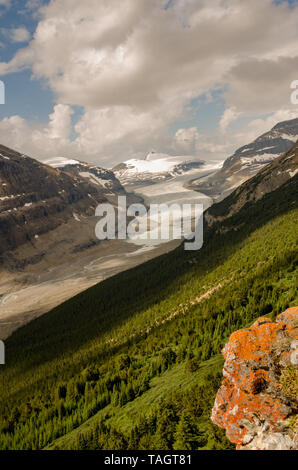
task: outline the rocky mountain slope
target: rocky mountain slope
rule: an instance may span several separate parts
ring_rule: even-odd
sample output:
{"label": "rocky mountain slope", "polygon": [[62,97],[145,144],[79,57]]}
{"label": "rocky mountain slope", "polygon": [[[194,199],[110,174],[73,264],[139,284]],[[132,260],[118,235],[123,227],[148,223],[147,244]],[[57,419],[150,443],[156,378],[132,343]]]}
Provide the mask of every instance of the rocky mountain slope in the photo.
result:
{"label": "rocky mountain slope", "polygon": [[107,196],[120,195],[125,195],[125,191],[121,184],[112,171],[103,168],[99,166],[76,160],[71,160],[58,157],[54,159],[48,161],[47,164],[59,170],[85,179],[94,185],[99,187],[103,194]]}
{"label": "rocky mountain slope", "polygon": [[290,149],[298,139],[298,119],[287,121],[279,123],[268,132],[259,137],[253,142],[238,149],[234,154],[225,161],[223,167],[216,173],[208,177],[193,181],[192,188],[202,192],[212,197],[216,200],[221,200],[231,193],[238,186],[256,174],[269,163],[273,161],[279,156]]}
{"label": "rocky mountain slope", "polygon": [[151,152],[143,159],[132,159],[118,165],[113,168],[113,171],[118,179],[125,185],[132,184],[151,184],[157,182],[161,182],[185,173],[203,166],[205,162],[199,161],[194,161],[192,157],[178,156],[170,156],[168,155]]}
{"label": "rocky mountain slope", "polygon": [[[57,234],[56,246],[65,239],[72,237],[76,234],[77,244],[83,246],[96,242],[94,234],[95,220],[95,209],[98,204],[110,200],[114,201],[117,194],[125,194],[124,189],[111,172],[90,167],[79,162],[61,169],[54,168],[8,148],[0,145],[0,253],[2,263],[7,264],[13,259],[11,252],[23,246],[28,246],[27,253],[36,244],[40,236],[47,234],[58,228],[66,228]],[[46,254],[47,240],[43,237],[43,249],[37,249],[32,262],[37,262]],[[90,229],[83,231],[82,226],[87,224],[90,219]]]}
{"label": "rocky mountain slope", "polygon": [[270,164],[265,166],[258,174],[247,181],[240,186],[224,200],[214,205],[206,211],[205,216],[206,225],[210,228],[216,224],[220,225],[220,231],[231,230],[237,230],[237,226],[234,221],[233,216],[239,213],[242,208],[252,206],[255,202],[260,200],[286,183],[294,185],[297,191],[298,157],[298,144],[294,144],[288,151],[276,159]]}
{"label": "rocky mountain slope", "polygon": [[212,421],[226,431],[227,436],[230,441],[237,444],[237,449],[258,450],[283,450],[298,449],[298,421],[297,417],[298,405],[298,307],[293,307],[278,316],[275,323],[267,318],[259,318],[250,328],[239,330],[232,334],[228,343],[223,350],[225,361],[223,372],[224,378],[222,385],[218,392],[212,412]]}

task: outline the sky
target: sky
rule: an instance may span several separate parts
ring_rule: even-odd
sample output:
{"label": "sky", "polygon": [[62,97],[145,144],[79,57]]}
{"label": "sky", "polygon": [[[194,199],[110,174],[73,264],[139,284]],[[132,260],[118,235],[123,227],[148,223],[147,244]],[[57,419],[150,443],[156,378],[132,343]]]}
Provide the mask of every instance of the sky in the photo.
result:
{"label": "sky", "polygon": [[248,143],[281,121],[298,117],[298,107],[290,102],[292,80],[298,80],[298,0],[151,0],[0,0],[0,79],[5,83],[5,104],[0,104],[0,143],[18,150],[42,161],[61,156],[76,158],[108,167],[132,158],[143,158],[151,151],[173,155],[185,155],[207,160],[227,158],[239,147]]}

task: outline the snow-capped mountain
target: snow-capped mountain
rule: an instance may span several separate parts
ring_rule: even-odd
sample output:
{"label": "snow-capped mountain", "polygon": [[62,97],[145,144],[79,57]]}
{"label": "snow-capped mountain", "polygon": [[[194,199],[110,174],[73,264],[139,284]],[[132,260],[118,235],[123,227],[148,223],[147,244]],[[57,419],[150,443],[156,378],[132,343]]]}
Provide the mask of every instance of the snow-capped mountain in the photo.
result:
{"label": "snow-capped mountain", "polygon": [[262,165],[270,163],[278,156],[289,149],[298,139],[298,119],[293,119],[295,120],[286,121],[279,123],[268,132],[260,136],[252,143],[242,147],[236,151],[234,155],[228,158],[223,165],[223,169],[232,167],[236,163],[241,163],[242,168],[246,168],[253,172],[255,165]]}
{"label": "snow-capped mountain", "polygon": [[[292,195],[296,194],[296,200],[297,198],[298,153],[298,143],[291,146],[289,150],[278,157],[268,165],[263,165],[263,168],[256,175],[245,182],[233,191],[228,197],[216,204],[214,204],[205,212],[205,223],[210,227],[215,224],[219,224],[221,231],[225,225],[225,231],[237,229],[236,225],[232,221],[233,216],[237,215],[244,207],[248,210],[249,206],[266,197],[267,193],[272,193],[287,183]],[[241,223],[244,221],[241,218]],[[276,197],[278,202],[278,195]]]}
{"label": "snow-capped mountain", "polygon": [[290,149],[298,139],[298,118],[293,120],[285,121],[278,124],[269,131],[259,137],[251,143],[240,148],[230,157],[225,161],[222,168],[214,175],[192,182],[192,188],[211,196],[216,200],[222,199],[233,191],[238,186],[257,173],[266,165],[273,161],[282,154]]}
{"label": "snow-capped mountain", "polygon": [[163,181],[185,173],[191,170],[201,167],[205,163],[202,161],[194,160],[193,157],[179,156],[170,156],[166,154],[151,152],[143,159],[131,159],[119,164],[113,168],[113,172],[123,185],[134,184],[148,184]]}
{"label": "snow-capped mountain", "polygon": [[96,165],[91,164],[77,160],[64,158],[62,157],[58,157],[51,160],[47,161],[47,164],[59,170],[85,179],[99,188],[105,196],[111,196],[116,195],[125,194],[125,191],[121,184],[112,171],[103,168]]}

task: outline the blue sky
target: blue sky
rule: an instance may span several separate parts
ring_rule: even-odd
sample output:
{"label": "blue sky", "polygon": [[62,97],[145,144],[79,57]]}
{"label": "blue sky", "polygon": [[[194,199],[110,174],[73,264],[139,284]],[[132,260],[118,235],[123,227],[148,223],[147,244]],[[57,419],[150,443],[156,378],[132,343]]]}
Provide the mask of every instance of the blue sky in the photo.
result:
{"label": "blue sky", "polygon": [[[52,109],[54,99],[53,94],[44,81],[32,79],[32,74],[31,70],[27,70],[12,74],[4,79],[6,90],[6,102],[5,107],[0,107],[0,119],[6,116],[8,117],[17,114],[19,114],[26,119],[47,122],[48,116]],[[0,18],[2,27],[8,29],[13,28],[24,27],[33,35],[39,20],[34,14],[33,10],[25,10],[23,7],[25,2],[14,0],[13,1],[10,9],[2,8],[3,13]],[[7,31],[0,31],[0,41],[3,45],[0,49],[0,60],[5,62],[9,61],[20,48],[26,46],[26,43],[14,43],[7,38]]]}
{"label": "blue sky", "polygon": [[[53,118],[54,125],[44,132],[45,139],[51,134],[57,140],[62,135],[61,151],[83,153],[84,158],[93,158],[97,151],[91,137],[97,138],[96,121],[103,134],[98,133],[99,145],[103,160],[112,159],[122,149],[126,156],[129,152],[139,155],[146,152],[150,144],[150,132],[153,146],[158,150],[168,152],[200,152],[199,146],[216,157],[222,158],[245,138],[245,128],[249,129],[247,139],[257,135],[257,123],[261,132],[274,121],[270,120],[271,115],[291,117],[293,110],[286,108],[288,92],[283,84],[284,93],[279,102],[273,95],[272,106],[268,105],[270,96],[263,98],[264,103],[250,103],[248,96],[258,89],[258,76],[246,78],[241,70],[249,60],[256,62],[256,71],[263,59],[271,61],[273,67],[281,57],[286,61],[293,77],[293,33],[288,32],[297,20],[297,0],[266,1],[261,5],[255,0],[251,2],[251,24],[247,25],[246,39],[239,33],[245,50],[237,49],[233,43],[227,48],[221,38],[213,45],[212,40],[215,14],[222,15],[229,2],[215,0],[213,10],[208,6],[208,2],[189,0],[186,8],[181,0],[154,0],[156,7],[153,15],[144,0],[140,0],[137,5],[127,0],[122,22],[120,14],[114,35],[127,22],[131,21],[130,10],[138,9],[127,32],[134,62],[139,61],[133,74],[129,60],[120,64],[131,73],[131,86],[113,72],[110,57],[119,57],[119,50],[125,50],[129,59],[130,51],[126,43],[114,45],[115,41],[102,35],[106,27],[100,4],[92,19],[87,0],[82,8],[82,19],[94,22],[98,32],[98,39],[92,38],[93,45],[78,43],[65,59],[65,70],[48,72],[41,56],[44,46],[39,37],[30,43],[38,25],[44,26],[58,20],[57,11],[61,13],[61,18],[72,26],[77,19],[71,17],[74,9],[68,0],[41,1],[33,0],[27,2],[11,0],[10,8],[2,7],[0,3],[0,70],[7,70],[20,50],[34,51],[32,64],[27,66],[17,59],[17,66],[0,75],[6,86],[6,104],[0,106],[0,140],[2,128],[7,134],[17,123],[34,131],[50,124],[49,117],[55,110],[55,106],[60,106]],[[168,28],[170,37],[175,27],[181,40],[171,49],[161,48],[161,58],[157,48],[152,47],[156,33],[156,19],[159,14],[161,28]],[[264,15],[264,4],[275,25],[270,32],[264,17],[264,36],[269,36],[260,39],[261,45],[253,44],[255,33],[253,26],[259,21],[258,10]],[[214,52],[214,61],[204,55],[199,45],[204,43],[208,53],[209,39],[200,39],[200,27],[193,23],[193,18],[199,18],[199,24],[206,25],[210,22],[210,57]],[[86,70],[86,77],[94,78],[95,85],[82,84],[83,91],[75,87],[77,78],[70,75],[82,65]],[[164,59],[171,55],[169,63],[169,85],[166,89],[166,70],[154,75],[155,62],[161,69]],[[29,40],[15,43],[12,32],[21,27],[27,31]],[[281,36],[271,48],[270,37],[278,34],[278,21],[275,12],[281,12]],[[96,58],[100,54],[109,53],[99,66],[85,58],[86,52]],[[108,20],[116,14],[119,6],[115,0],[111,0]],[[198,41],[198,60],[196,51],[188,40],[190,32]],[[147,44],[140,26],[144,18],[149,31]],[[48,56],[55,70],[55,49],[48,48]],[[140,86],[144,83],[144,102],[140,90],[133,97],[134,86]],[[186,71],[185,84],[180,76],[179,60]],[[249,17],[247,2],[243,0],[243,18]],[[19,146],[23,143],[30,150],[30,144],[21,139],[10,144]],[[104,83],[101,77],[111,73],[113,78]],[[64,48],[63,39],[57,38],[57,48]],[[132,31],[139,37],[141,46],[134,42]],[[65,76],[70,80],[70,93],[65,87]],[[185,40],[185,58],[182,46],[177,52],[177,59],[174,53]],[[77,67],[73,61],[77,51],[80,58]],[[215,135],[218,140],[212,151],[211,142]],[[241,14],[235,8],[235,30],[237,30],[237,15]],[[162,41],[166,42],[165,34],[158,30]],[[82,2],[73,2],[78,12]],[[47,8],[41,13],[39,9],[41,2]],[[101,37],[110,42],[101,46]],[[153,72],[153,77],[149,79],[146,69]],[[204,76],[200,78],[200,67],[204,68]],[[59,118],[63,131],[57,130]],[[288,4],[288,9],[279,10],[282,5]],[[97,77],[91,75],[97,66]],[[224,29],[218,33],[224,37],[226,33]],[[243,84],[252,89],[247,93]],[[119,93],[118,102],[113,97]],[[219,130],[223,131],[220,142]],[[197,84],[192,78],[198,76]],[[233,141],[231,133],[237,134]],[[264,84],[264,93],[269,91]],[[186,138],[181,138],[184,129]],[[222,49],[222,57],[217,54]],[[14,116],[24,119],[14,120]],[[207,73],[210,68],[210,81]],[[231,7],[236,0],[231,0]],[[114,27],[109,34],[114,34]]]}

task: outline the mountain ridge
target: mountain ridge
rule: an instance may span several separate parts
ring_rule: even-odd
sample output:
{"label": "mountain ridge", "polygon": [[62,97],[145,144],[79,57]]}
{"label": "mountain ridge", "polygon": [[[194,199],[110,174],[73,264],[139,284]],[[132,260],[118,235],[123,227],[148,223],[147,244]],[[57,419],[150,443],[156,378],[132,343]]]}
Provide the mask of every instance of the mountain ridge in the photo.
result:
{"label": "mountain ridge", "polygon": [[267,164],[271,163],[278,157],[289,150],[298,139],[298,119],[294,119],[278,123],[269,131],[261,135],[251,143],[241,147],[231,156],[225,160],[221,169],[214,174],[191,182],[190,188],[204,193],[214,198],[216,202],[226,198],[230,194],[239,186],[263,169]]}
{"label": "mountain ridge", "polygon": [[51,160],[48,160],[46,163],[50,166],[64,172],[86,179],[91,183],[97,186],[101,187],[101,189],[106,196],[116,195],[125,195],[125,191],[120,182],[116,177],[114,173],[110,170],[105,169],[97,165],[73,159],[66,159],[62,157]]}
{"label": "mountain ridge", "polygon": [[205,212],[205,221],[209,227],[219,222],[223,224],[236,213],[240,211],[244,207],[263,198],[267,194],[274,191],[297,175],[298,171],[298,144],[294,144],[289,150],[282,155],[278,157],[271,163],[262,168],[257,174],[245,182],[237,188],[228,196],[224,200],[213,205]]}
{"label": "mountain ridge", "polygon": [[[95,218],[95,209],[98,204],[110,202],[114,205],[117,201],[117,196],[127,194],[112,172],[80,162],[61,169],[55,168],[4,146],[0,146],[0,239],[1,243],[0,250],[2,265],[13,267],[13,251],[27,245],[35,245],[39,237],[47,234],[60,228],[62,233],[56,236],[65,239],[67,225],[73,236],[77,232],[77,244],[88,247],[88,244],[96,242],[94,234]],[[85,229],[88,233],[79,234],[79,223],[87,225],[90,218],[90,227]],[[44,251],[38,254],[38,247],[37,253],[32,262],[44,256]],[[61,240],[57,239],[57,244]],[[65,226],[65,230],[61,230]]]}

